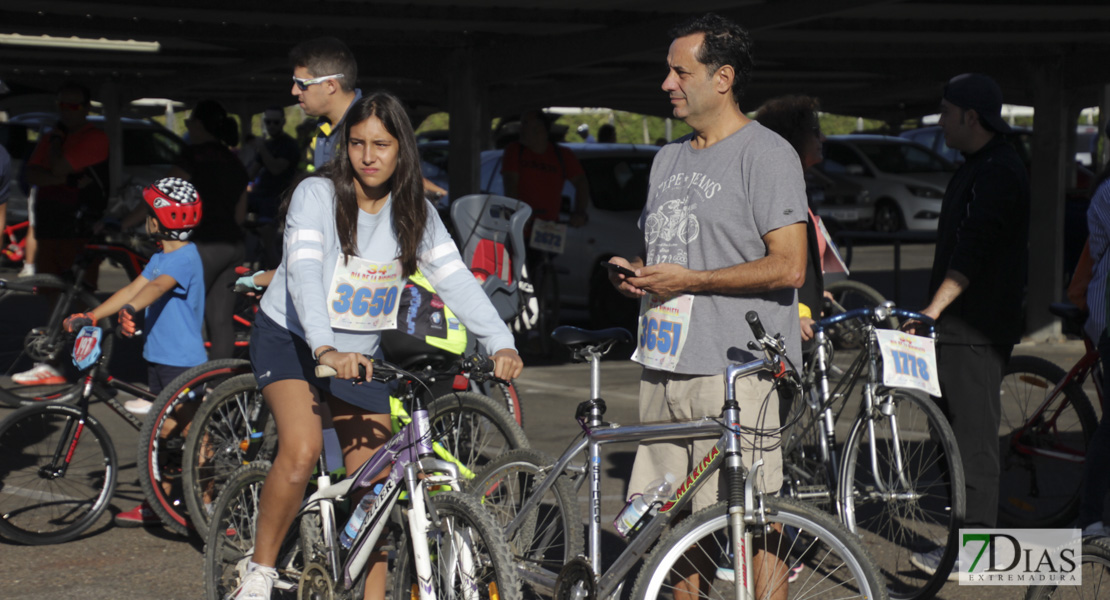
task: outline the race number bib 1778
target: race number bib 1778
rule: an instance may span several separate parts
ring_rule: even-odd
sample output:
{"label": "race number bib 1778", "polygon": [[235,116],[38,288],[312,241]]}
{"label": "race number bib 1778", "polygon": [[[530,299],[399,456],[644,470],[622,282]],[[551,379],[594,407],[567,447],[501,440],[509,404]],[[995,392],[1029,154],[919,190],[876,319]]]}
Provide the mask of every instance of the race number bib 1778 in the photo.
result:
{"label": "race number bib 1778", "polygon": [[345,265],[341,255],[337,261],[329,291],[327,303],[332,328],[361,331],[387,330],[396,328],[399,298],[404,282],[401,276],[400,262],[378,263],[356,257],[350,257]]}
{"label": "race number bib 1778", "polygon": [[941,396],[937,371],[935,340],[929,337],[917,336],[894,330],[875,330],[883,359],[883,383],[890,387],[913,388],[935,396]]}
{"label": "race number bib 1778", "polygon": [[537,250],[557,254],[563,254],[565,250],[567,233],[567,224],[537,219],[533,223],[529,246]]}
{"label": "race number bib 1778", "polygon": [[636,350],[632,359],[649,368],[667,371],[673,371],[677,366],[688,335],[693,299],[693,295],[683,295],[664,301],[652,296],[646,296],[642,298]]}

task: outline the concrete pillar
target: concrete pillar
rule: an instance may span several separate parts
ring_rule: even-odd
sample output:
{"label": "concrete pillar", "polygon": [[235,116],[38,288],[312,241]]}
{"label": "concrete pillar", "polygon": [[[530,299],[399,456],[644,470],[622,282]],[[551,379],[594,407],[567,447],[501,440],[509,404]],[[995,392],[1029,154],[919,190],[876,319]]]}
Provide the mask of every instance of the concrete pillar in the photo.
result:
{"label": "concrete pillar", "polygon": [[124,182],[123,164],[123,140],[121,120],[121,104],[119,88],[115,81],[107,81],[100,86],[100,100],[102,104],[105,120],[105,129],[109,142],[109,182],[110,186],[109,207],[118,199]]}
{"label": "concrete pillar", "polygon": [[1074,130],[1074,124],[1067,121],[1068,107],[1061,66],[1054,62],[1038,63],[1032,70],[1035,108],[1031,177],[1031,225],[1029,235],[1029,268],[1026,323],[1026,334],[1035,341],[1055,341],[1061,339],[1060,322],[1047,311],[1050,304],[1061,299],[1063,284],[1062,264],[1064,227],[1064,198],[1067,168],[1067,128]]}
{"label": "concrete pillar", "polygon": [[478,73],[485,66],[477,64],[478,57],[472,45],[468,44],[456,49],[446,63],[448,67],[447,78],[449,82],[448,98],[449,104],[449,192],[451,199],[478,192],[480,185],[480,154],[489,136],[489,116],[484,108],[486,93],[485,84],[479,80]]}

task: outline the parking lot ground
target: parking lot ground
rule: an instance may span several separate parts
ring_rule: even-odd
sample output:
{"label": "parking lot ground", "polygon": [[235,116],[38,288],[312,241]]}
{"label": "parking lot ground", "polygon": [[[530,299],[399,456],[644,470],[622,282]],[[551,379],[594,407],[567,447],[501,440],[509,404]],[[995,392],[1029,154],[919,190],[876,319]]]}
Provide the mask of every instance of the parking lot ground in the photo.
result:
{"label": "parking lot ground", "polygon": [[[107,515],[79,540],[57,546],[25,547],[0,539],[0,599],[13,600],[52,598],[95,600],[199,599],[203,597],[201,545],[198,540],[172,535],[159,528],[123,529],[113,526]],[[524,426],[533,446],[553,456],[560,454],[579,429],[573,418],[575,407],[589,395],[589,368],[583,364],[561,363],[527,367],[518,385],[523,400]],[[108,427],[122,462],[117,491],[109,511],[113,514],[132,508],[142,499],[135,472],[136,431],[100,404],[91,409]],[[626,423],[637,421],[637,390],[640,368],[623,357],[613,356],[602,364],[602,395],[608,406],[607,420]],[[630,445],[612,445],[605,449],[602,473],[603,522],[608,526],[622,505],[635,448]],[[1015,599],[1024,597],[1025,588],[960,586],[949,582],[937,597],[946,600]],[[1083,353],[1082,342],[1071,341],[1057,344],[1021,344],[1014,353],[1046,357],[1067,370]],[[605,539],[606,554],[611,560],[624,543],[610,532]],[[884,280],[881,267],[870,270],[857,265],[860,272]],[[0,314],[0,327],[18,315]],[[874,250],[876,264],[889,258]],[[0,419],[10,413],[12,409],[0,409]],[[0,278],[14,275],[0,272]]]}

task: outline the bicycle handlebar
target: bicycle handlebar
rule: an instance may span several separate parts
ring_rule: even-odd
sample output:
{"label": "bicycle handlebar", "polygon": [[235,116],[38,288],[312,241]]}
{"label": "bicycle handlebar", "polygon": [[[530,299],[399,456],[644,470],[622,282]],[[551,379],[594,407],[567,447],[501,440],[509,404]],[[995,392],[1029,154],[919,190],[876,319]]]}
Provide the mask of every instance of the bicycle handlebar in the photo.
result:
{"label": "bicycle handlebar", "polygon": [[[459,358],[454,364],[459,371],[469,373],[472,379],[479,382],[493,379],[494,363],[491,358],[478,354]],[[367,356],[374,364],[370,380],[382,382],[387,382],[403,377],[410,376],[420,379],[425,377],[432,378],[437,377],[441,373],[410,373],[391,363],[374,359]],[[326,365],[319,364],[315,368],[315,376],[322,378],[336,377],[337,373],[335,369]],[[359,378],[366,379],[365,366],[359,364]]]}
{"label": "bicycle handlebar", "polygon": [[870,319],[874,324],[890,316],[894,316],[899,318],[919,321],[928,327],[931,333],[935,331],[935,320],[921,313],[895,307],[890,303],[875,307],[867,307],[855,309],[816,321],[814,325],[815,329],[824,329],[842,322],[853,319]]}

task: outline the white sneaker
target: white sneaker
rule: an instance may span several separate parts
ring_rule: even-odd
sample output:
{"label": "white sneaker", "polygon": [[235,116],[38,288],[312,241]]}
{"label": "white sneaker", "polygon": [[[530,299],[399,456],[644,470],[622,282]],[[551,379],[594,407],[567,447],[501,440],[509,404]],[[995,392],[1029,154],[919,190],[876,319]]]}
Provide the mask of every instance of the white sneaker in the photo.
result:
{"label": "white sneaker", "polygon": [[238,587],[231,594],[227,596],[227,600],[270,600],[273,586],[277,576],[276,569],[270,567],[254,566],[243,578]]}
{"label": "white sneaker", "polygon": [[17,276],[22,277],[33,275],[36,273],[35,267],[33,263],[25,263]]}
{"label": "white sneaker", "polygon": [[[925,553],[917,552],[912,553],[909,562],[922,571],[931,576],[937,572],[941,559],[944,553],[945,548],[938,547],[933,550]],[[947,578],[948,581],[959,581],[960,569],[958,557]]]}
{"label": "white sneaker", "polygon": [[1107,528],[1102,521],[1098,521],[1087,526],[1082,529],[1082,537],[1095,536],[1110,536],[1110,529]]}
{"label": "white sneaker", "polygon": [[11,378],[13,382],[22,385],[32,386],[41,385],[60,385],[67,382],[60,372],[50,365],[45,363],[39,363],[29,370],[24,372],[13,374]]}
{"label": "white sneaker", "polygon": [[132,399],[123,403],[124,407],[130,412],[137,415],[145,415],[149,413],[153,404],[152,402],[144,399]]}

